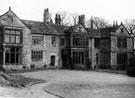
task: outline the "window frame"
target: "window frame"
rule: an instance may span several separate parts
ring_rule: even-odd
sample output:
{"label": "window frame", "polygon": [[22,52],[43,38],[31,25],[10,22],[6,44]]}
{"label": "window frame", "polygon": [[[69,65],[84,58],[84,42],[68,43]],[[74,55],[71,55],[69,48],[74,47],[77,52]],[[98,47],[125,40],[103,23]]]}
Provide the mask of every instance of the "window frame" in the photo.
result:
{"label": "window frame", "polygon": [[86,35],[77,34],[73,34],[72,37],[72,45],[75,46],[88,47],[88,36]]}
{"label": "window frame", "polygon": [[123,37],[117,37],[117,47],[120,48],[127,48],[127,38]]}
{"label": "window frame", "polygon": [[32,35],[32,45],[43,45],[44,40],[44,36],[42,36]]}
{"label": "window frame", "polygon": [[[5,63],[6,65],[13,64],[13,65],[19,65],[23,63],[21,62],[21,55],[23,54],[21,52],[22,51],[22,48],[18,46],[7,46],[5,47]],[[8,51],[6,51],[7,49]],[[13,52],[12,50],[14,50]],[[17,50],[19,50],[18,52]],[[19,56],[17,57],[17,55]],[[19,60],[17,61],[17,59]],[[11,50],[11,49],[13,49]],[[7,56],[7,55],[9,55]],[[8,57],[9,56],[9,57]],[[18,57],[19,57],[19,58]],[[12,59],[11,59],[12,58]],[[14,58],[14,59],[13,58]],[[13,59],[13,60],[12,59]],[[8,60],[8,61],[7,61]]]}
{"label": "window frame", "polygon": [[42,61],[43,59],[43,50],[32,50],[31,53],[31,60],[34,61]]}
{"label": "window frame", "polygon": [[56,47],[56,38],[57,37],[53,36],[52,37],[51,43],[53,47]]}
{"label": "window frame", "polygon": [[[17,29],[18,30],[14,29],[5,29],[4,32],[5,32],[4,35],[4,43],[9,44],[22,44],[22,31]],[[19,41],[17,41],[17,37],[19,37]],[[20,34],[16,33],[19,32],[20,32]],[[8,40],[8,41],[5,40],[9,39]],[[5,37],[8,36],[7,38]],[[7,31],[8,31],[8,32],[7,33]]]}

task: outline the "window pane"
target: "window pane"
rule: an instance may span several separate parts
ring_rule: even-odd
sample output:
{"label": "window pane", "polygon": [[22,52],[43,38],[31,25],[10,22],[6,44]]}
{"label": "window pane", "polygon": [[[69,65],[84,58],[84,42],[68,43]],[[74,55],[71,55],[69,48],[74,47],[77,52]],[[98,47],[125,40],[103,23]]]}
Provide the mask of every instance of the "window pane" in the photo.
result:
{"label": "window pane", "polygon": [[9,39],[10,36],[9,35],[5,35],[5,43],[9,43],[10,42]]}
{"label": "window pane", "polygon": [[15,53],[11,53],[11,62],[9,63],[15,63]]}
{"label": "window pane", "polygon": [[52,45],[55,46],[56,46],[56,37],[52,37]]}
{"label": "window pane", "polygon": [[44,59],[43,58],[43,51],[32,51],[31,54],[31,59],[36,61]]}
{"label": "window pane", "polygon": [[20,43],[20,36],[16,36],[16,43]]}
{"label": "window pane", "polygon": [[5,63],[10,63],[10,53],[6,53],[5,56]]}
{"label": "window pane", "polygon": [[10,52],[14,53],[15,52],[15,48],[13,47],[11,47],[10,50]]}
{"label": "window pane", "polygon": [[5,63],[18,64],[22,63],[21,62],[21,48],[17,47],[6,47],[5,50]]}
{"label": "window pane", "polygon": [[21,55],[22,54],[18,53],[16,55],[16,63],[18,64],[22,63],[20,62],[21,60]]}
{"label": "window pane", "polygon": [[32,36],[32,45],[43,45],[43,36]]}
{"label": "window pane", "polygon": [[10,48],[7,48],[6,46],[5,50],[6,54],[8,52],[10,52]]}
{"label": "window pane", "polygon": [[10,34],[10,30],[5,30],[5,34]]}
{"label": "window pane", "polygon": [[11,43],[15,43],[15,36],[13,35],[11,35]]}
{"label": "window pane", "polygon": [[16,48],[16,53],[20,53],[21,52],[21,48],[16,47],[18,48]]}
{"label": "window pane", "polygon": [[15,31],[11,30],[11,34],[15,34]]}
{"label": "window pane", "polygon": [[20,35],[20,31],[16,31],[16,35]]}

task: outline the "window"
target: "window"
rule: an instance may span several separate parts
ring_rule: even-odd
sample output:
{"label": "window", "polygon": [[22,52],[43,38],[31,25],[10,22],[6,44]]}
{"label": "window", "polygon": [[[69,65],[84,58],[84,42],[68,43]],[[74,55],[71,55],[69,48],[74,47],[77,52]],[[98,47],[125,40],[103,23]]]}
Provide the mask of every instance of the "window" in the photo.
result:
{"label": "window", "polygon": [[95,38],[94,41],[94,47],[97,48],[99,47],[99,39]]}
{"label": "window", "polygon": [[117,64],[127,64],[127,53],[118,53],[117,56]]}
{"label": "window", "polygon": [[72,59],[74,64],[86,64],[87,54],[87,52],[79,51],[73,51],[72,54]]}
{"label": "window", "polygon": [[117,47],[120,48],[127,48],[127,38],[118,37],[117,40]]}
{"label": "window", "polygon": [[60,40],[60,45],[63,46],[65,45],[65,40],[66,39],[62,38]]}
{"label": "window", "polygon": [[32,36],[32,45],[43,45],[43,36]]}
{"label": "window", "polygon": [[85,35],[73,34],[73,36],[72,45],[77,46],[88,46],[88,37]]}
{"label": "window", "polygon": [[121,33],[123,33],[124,29],[122,27],[121,29]]}
{"label": "window", "polygon": [[39,61],[43,59],[43,51],[32,51],[31,54],[31,59],[34,61]]}
{"label": "window", "polygon": [[21,62],[21,48],[19,47],[6,47],[5,50],[5,63],[8,64],[20,64]]}
{"label": "window", "polygon": [[6,29],[5,32],[5,43],[18,44],[22,43],[21,42],[21,31],[17,30],[12,30]]}
{"label": "window", "polygon": [[52,46],[54,46],[55,48],[56,44],[56,37],[52,37]]}

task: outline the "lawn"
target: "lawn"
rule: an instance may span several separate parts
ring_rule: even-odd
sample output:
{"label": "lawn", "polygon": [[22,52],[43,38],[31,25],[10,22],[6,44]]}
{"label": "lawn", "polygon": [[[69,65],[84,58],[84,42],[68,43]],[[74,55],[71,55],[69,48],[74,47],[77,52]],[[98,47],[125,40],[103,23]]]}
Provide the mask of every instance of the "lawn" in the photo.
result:
{"label": "lawn", "polygon": [[33,83],[40,82],[46,82],[43,80],[37,79],[27,78],[21,75],[13,75],[5,73],[2,73],[1,71],[0,76],[0,86],[12,87],[19,88],[26,87]]}

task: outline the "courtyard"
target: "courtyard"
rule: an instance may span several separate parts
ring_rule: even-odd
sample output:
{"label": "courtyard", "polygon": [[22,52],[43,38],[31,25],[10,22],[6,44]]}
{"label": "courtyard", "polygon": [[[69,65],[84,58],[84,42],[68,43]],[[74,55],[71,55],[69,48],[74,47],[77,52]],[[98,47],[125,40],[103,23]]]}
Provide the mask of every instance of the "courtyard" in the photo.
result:
{"label": "courtyard", "polygon": [[19,97],[34,98],[135,98],[135,78],[130,77],[126,75],[120,74],[108,73],[104,72],[84,71],[80,71],[70,70],[72,71],[66,70],[48,70],[44,71],[31,72],[23,73],[19,73],[19,75],[23,75],[23,76],[32,78],[37,79],[41,79],[47,81],[46,83],[40,83],[32,85],[30,88],[24,88],[19,90],[17,89],[7,88],[9,89],[3,88],[2,88],[0,92],[0,96],[3,96],[15,98]]}

